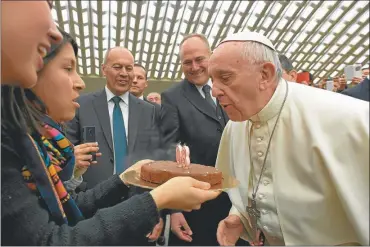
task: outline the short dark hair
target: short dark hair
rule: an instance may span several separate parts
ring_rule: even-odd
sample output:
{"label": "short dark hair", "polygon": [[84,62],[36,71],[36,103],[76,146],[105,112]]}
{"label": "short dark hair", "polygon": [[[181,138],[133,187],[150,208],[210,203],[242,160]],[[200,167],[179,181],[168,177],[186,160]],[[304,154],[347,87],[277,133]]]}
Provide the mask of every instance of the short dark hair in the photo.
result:
{"label": "short dark hair", "polygon": [[293,70],[294,69],[292,64],[290,60],[284,55],[283,54],[279,54],[279,60],[284,71],[289,72]]}
{"label": "short dark hair", "polygon": [[138,63],[134,63],[134,67],[141,67],[145,72],[145,78],[147,81],[148,76],[147,78],[147,72],[146,68],[142,65]]}

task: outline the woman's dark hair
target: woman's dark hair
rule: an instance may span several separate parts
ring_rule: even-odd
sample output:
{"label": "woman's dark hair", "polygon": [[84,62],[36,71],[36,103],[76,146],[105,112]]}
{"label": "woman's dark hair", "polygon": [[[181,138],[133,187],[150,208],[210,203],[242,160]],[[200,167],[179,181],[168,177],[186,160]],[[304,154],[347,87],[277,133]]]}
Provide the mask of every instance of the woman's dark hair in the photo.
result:
{"label": "woman's dark hair", "polygon": [[[31,90],[22,88],[17,86],[2,85],[1,88],[2,101],[1,108],[1,114],[2,120],[1,124],[2,132],[9,134],[12,133],[35,133],[40,131],[40,122],[42,122],[42,117],[45,112],[46,108],[44,105]],[[60,29],[59,30],[63,37],[63,41],[57,45],[53,44],[49,53],[43,60],[45,65],[46,65],[58,54],[60,50],[65,44],[69,43],[72,45],[76,58],[78,53],[78,46],[75,40],[67,33]],[[41,106],[41,109],[37,108],[30,102],[39,101],[38,105]]]}

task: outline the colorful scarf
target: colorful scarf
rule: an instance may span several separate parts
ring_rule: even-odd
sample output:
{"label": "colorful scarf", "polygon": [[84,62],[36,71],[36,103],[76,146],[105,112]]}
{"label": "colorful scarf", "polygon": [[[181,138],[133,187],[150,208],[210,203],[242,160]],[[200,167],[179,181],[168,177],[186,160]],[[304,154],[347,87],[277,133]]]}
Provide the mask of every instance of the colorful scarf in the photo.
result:
{"label": "colorful scarf", "polygon": [[38,183],[34,179],[30,171],[27,166],[23,167],[22,174],[29,188],[34,191],[44,200],[50,212],[56,219],[56,221],[70,225],[75,225],[76,223],[84,218],[74,200],[65,188],[63,182],[72,178],[75,162],[74,151],[73,146],[63,133],[59,125],[46,116],[43,127],[43,135],[41,136],[36,134],[32,136],[34,145],[37,147],[41,162],[46,169],[50,184]]}

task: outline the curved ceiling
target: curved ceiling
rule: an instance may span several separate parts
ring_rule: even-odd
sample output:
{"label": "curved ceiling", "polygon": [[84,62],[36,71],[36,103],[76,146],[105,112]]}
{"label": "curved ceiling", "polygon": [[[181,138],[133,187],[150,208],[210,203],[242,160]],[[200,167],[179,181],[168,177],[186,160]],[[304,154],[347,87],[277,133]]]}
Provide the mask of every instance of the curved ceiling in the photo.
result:
{"label": "curved ceiling", "polygon": [[343,72],[344,66],[357,63],[364,64],[369,63],[369,1],[364,1],[54,1],[55,7],[52,12],[53,16],[61,28],[73,35],[81,49],[78,59],[79,71],[83,76],[102,76],[99,66],[103,60],[105,51],[111,47],[120,46],[126,47],[133,53],[135,60],[147,68],[149,79],[163,81],[173,81],[180,80],[182,76],[179,57],[179,43],[186,34],[196,32],[202,33],[207,36],[212,48],[228,34],[245,30],[257,31],[265,35],[272,41],[279,52],[284,54],[291,59],[296,70],[308,70],[313,74],[316,82],[322,77],[335,76]]}

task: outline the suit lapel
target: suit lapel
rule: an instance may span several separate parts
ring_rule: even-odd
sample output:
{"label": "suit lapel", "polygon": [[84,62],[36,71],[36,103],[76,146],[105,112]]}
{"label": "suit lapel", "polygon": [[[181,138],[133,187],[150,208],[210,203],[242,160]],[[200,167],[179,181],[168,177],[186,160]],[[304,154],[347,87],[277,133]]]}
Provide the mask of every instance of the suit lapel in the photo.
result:
{"label": "suit lapel", "polygon": [[139,122],[142,109],[141,106],[141,100],[137,98],[130,94],[129,95],[129,117],[128,124],[129,128],[128,135],[128,147],[129,153],[132,153],[133,151],[137,135]]}
{"label": "suit lapel", "polygon": [[184,96],[188,99],[190,103],[191,103],[200,111],[204,114],[215,120],[219,122],[217,118],[216,113],[213,109],[205,100],[200,94],[198,90],[195,85],[191,83],[184,79],[183,84]]}
{"label": "suit lapel", "polygon": [[94,108],[103,131],[105,137],[109,147],[113,152],[112,136],[111,133],[110,119],[108,110],[108,106],[107,97],[104,89],[101,93],[97,94],[93,101]]}

